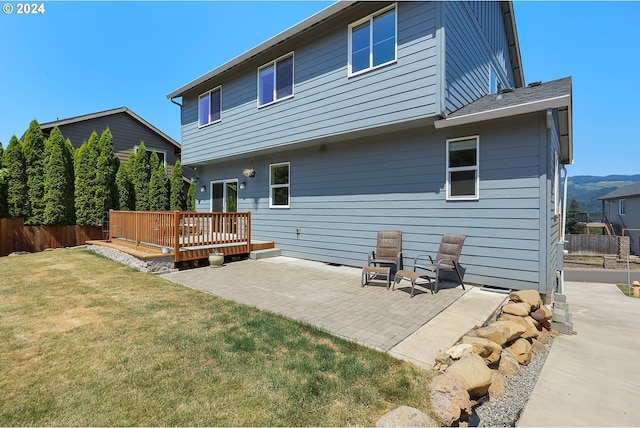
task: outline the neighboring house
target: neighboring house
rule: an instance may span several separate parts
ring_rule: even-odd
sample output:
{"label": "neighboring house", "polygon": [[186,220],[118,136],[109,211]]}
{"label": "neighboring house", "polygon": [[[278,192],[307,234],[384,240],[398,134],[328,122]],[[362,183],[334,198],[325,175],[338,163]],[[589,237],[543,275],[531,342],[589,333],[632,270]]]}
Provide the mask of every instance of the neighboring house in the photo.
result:
{"label": "neighboring house", "polygon": [[130,155],[142,141],[149,153],[156,151],[161,161],[166,164],[169,175],[176,161],[180,159],[181,148],[179,143],[174,140],[126,107],[122,107],[105,111],[39,124],[46,138],[57,125],[65,138],[69,138],[74,148],[79,148],[90,136],[94,130],[99,136],[108,127],[113,135],[114,150],[120,161],[126,163]]}
{"label": "neighboring house", "polygon": [[[182,162],[198,169],[198,211],[251,210],[253,238],[275,241],[284,255],[357,267],[366,264],[367,252],[375,247],[377,229],[402,229],[404,262],[409,266],[416,254],[435,253],[444,232],[468,234],[461,258],[467,282],[511,289],[535,289],[550,296],[560,278],[561,258],[557,258],[561,209],[560,174],[564,164],[572,163],[571,78],[525,87],[512,2],[357,2],[341,1],[167,95],[172,102],[181,97]],[[241,175],[244,168],[255,169],[255,178]]]}
{"label": "neighboring house", "polygon": [[640,182],[619,188],[599,198],[602,202],[603,214],[605,218],[605,222],[610,224],[617,235],[623,234],[630,237],[630,251],[636,255],[640,254]]}

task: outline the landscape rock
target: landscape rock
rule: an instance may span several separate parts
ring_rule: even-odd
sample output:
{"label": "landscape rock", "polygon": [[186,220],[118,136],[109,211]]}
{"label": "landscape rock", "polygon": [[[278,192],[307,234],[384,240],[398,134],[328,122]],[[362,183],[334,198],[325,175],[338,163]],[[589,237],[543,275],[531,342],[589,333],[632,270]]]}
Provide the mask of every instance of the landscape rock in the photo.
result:
{"label": "landscape rock", "polygon": [[489,365],[497,362],[500,358],[502,347],[493,341],[485,338],[465,336],[462,339],[462,343],[471,345],[474,353],[478,355],[484,359],[485,364]]}
{"label": "landscape rock", "polygon": [[440,352],[435,358],[435,363],[438,364],[450,364],[451,362],[451,357],[447,354],[443,352]]}
{"label": "landscape rock", "polygon": [[534,338],[531,343],[531,353],[535,355],[544,353],[546,349],[546,345],[540,341],[538,339]]}
{"label": "landscape rock", "polygon": [[536,310],[531,312],[530,315],[534,320],[539,321],[543,321],[545,318],[546,320],[546,315],[545,311],[541,308],[536,309]]}
{"label": "landscape rock", "polygon": [[531,358],[531,344],[525,339],[519,338],[508,348],[517,360],[519,364],[526,365],[528,364]]}
{"label": "landscape rock", "polygon": [[502,346],[506,343],[514,340],[520,337],[524,333],[526,329],[523,325],[510,321],[497,321],[485,327],[480,328],[476,330],[477,336],[491,340]]}
{"label": "landscape rock", "polygon": [[457,421],[461,419],[465,419],[472,413],[472,405],[468,391],[468,385],[463,376],[457,373],[448,372],[433,379],[431,386],[431,403],[441,423],[445,426],[451,426]]}
{"label": "landscape rock", "polygon": [[543,330],[539,330],[537,340],[544,344],[546,344],[548,343],[550,338],[551,338],[551,334],[546,330],[542,329]]}
{"label": "landscape rock", "polygon": [[438,427],[441,425],[419,410],[408,406],[402,406],[382,416],[376,423],[376,427]]}
{"label": "landscape rock", "polygon": [[486,394],[491,384],[491,371],[486,365],[483,358],[473,352],[464,356],[459,360],[454,363],[448,368],[446,373],[456,373],[462,376],[466,382],[468,387],[468,391],[471,398],[476,398]]}
{"label": "landscape rock", "polygon": [[531,309],[531,305],[527,302],[520,302],[518,303],[508,303],[502,307],[502,312],[508,314],[519,316],[523,317],[529,315]]}
{"label": "landscape rock", "polygon": [[449,355],[453,360],[458,360],[466,354],[473,352],[473,346],[471,345],[462,343],[454,346],[445,351],[445,354]]}
{"label": "landscape rock", "polygon": [[520,290],[518,291],[514,291],[509,294],[509,299],[514,302],[526,302],[530,304],[532,309],[536,309],[541,306],[542,302],[540,295],[536,290]]}
{"label": "landscape rock", "polygon": [[498,396],[502,395],[505,391],[505,378],[503,374],[496,370],[491,370],[491,385],[489,388],[489,393],[490,401],[495,401]]}
{"label": "landscape rock", "polygon": [[498,371],[504,375],[514,375],[518,373],[521,367],[515,357],[509,349],[502,349],[501,356],[499,364]]}
{"label": "landscape rock", "polygon": [[521,325],[526,329],[522,334],[521,337],[526,339],[531,338],[538,337],[539,333],[533,319],[528,316],[525,317],[507,314],[503,314],[499,319],[500,320],[511,321]]}

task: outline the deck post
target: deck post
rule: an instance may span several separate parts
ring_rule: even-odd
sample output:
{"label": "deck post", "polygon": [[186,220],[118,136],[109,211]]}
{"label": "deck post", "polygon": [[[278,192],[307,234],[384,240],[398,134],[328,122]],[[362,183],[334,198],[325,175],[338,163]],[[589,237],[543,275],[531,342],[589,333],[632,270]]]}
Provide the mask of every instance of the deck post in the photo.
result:
{"label": "deck post", "polygon": [[179,262],[180,250],[180,223],[181,211],[175,211],[174,214],[174,238],[173,236],[174,242],[174,262]]}
{"label": "deck post", "polygon": [[135,232],[135,236],[136,246],[139,246],[140,240],[139,240],[138,221],[138,211],[134,211],[134,216]]}
{"label": "deck post", "polygon": [[112,241],[113,235],[112,236],[113,230],[113,228],[111,224],[111,219],[113,219],[113,209],[110,209],[109,212],[109,219],[110,221],[108,239],[110,241]]}
{"label": "deck post", "polygon": [[251,253],[251,211],[247,211],[247,253]]}

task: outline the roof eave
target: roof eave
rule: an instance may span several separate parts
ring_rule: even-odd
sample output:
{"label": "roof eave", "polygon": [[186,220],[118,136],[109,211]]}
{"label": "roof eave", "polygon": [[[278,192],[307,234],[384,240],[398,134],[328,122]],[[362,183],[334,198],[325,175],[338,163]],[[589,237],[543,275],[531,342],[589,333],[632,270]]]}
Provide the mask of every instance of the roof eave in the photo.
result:
{"label": "roof eave", "polygon": [[506,29],[507,40],[511,62],[511,67],[514,75],[515,85],[517,87],[524,87],[525,83],[523,71],[522,59],[520,51],[518,35],[513,5],[513,1],[504,1],[500,3],[503,16],[503,22]]}
{"label": "roof eave", "polygon": [[166,98],[171,99],[180,97],[186,92],[230,69],[244,62],[265,50],[280,43],[306,29],[326,19],[357,2],[354,0],[340,0],[297,24],[282,32],[233,59],[211,71],[184,85],[168,94]]}
{"label": "roof eave", "polygon": [[441,129],[477,123],[490,120],[499,119],[551,109],[566,109],[566,114],[561,114],[560,118],[563,122],[560,127],[567,131],[560,136],[561,150],[561,162],[564,164],[573,164],[573,158],[571,96],[569,93],[565,95],[495,109],[437,120],[433,123],[436,129]]}

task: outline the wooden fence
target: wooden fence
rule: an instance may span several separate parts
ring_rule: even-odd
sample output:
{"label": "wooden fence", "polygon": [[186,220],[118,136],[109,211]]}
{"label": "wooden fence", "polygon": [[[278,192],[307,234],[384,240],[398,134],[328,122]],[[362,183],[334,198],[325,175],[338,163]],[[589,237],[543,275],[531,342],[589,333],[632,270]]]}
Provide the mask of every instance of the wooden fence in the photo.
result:
{"label": "wooden fence", "polygon": [[566,235],[565,239],[567,241],[564,248],[568,251],[569,254],[584,255],[619,255],[619,238],[621,237],[610,235]]}
{"label": "wooden fence", "polygon": [[49,248],[60,248],[71,247],[84,244],[90,240],[97,240],[104,239],[101,227],[91,226],[24,226],[24,219],[16,219],[0,218],[0,256],[5,256],[13,252],[21,251],[34,252],[39,252]]}

